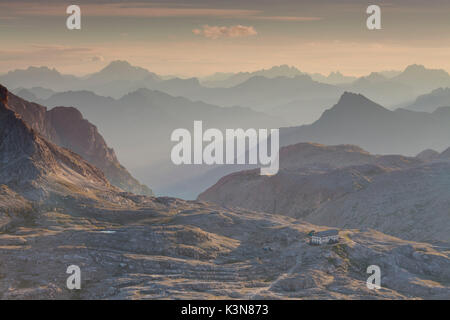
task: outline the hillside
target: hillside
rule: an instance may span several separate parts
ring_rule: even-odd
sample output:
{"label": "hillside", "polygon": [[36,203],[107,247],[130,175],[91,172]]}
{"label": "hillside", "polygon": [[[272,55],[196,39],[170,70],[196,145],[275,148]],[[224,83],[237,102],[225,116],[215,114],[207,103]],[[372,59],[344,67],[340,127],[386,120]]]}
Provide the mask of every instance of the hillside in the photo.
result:
{"label": "hillside", "polygon": [[84,160],[78,155],[66,149],[57,146],[43,138],[34,130],[16,113],[9,107],[7,91],[4,87],[0,87],[0,184],[8,187],[5,192],[12,190],[30,201],[41,201],[50,198],[55,195],[76,197],[78,195],[89,198],[95,198],[97,193],[110,190],[115,191],[101,171]]}
{"label": "hillside", "polygon": [[[447,251],[428,244],[400,240],[375,231],[341,230],[339,245],[309,246],[307,232],[326,229],[284,217],[241,210],[225,209],[208,204],[161,198],[133,210],[123,207],[119,212],[89,208],[74,213],[63,208],[53,211],[43,211],[35,215],[33,220],[15,221],[7,226],[8,232],[0,234],[0,272],[3,276],[0,286],[0,299],[279,299],[447,299],[450,288],[450,258]],[[81,291],[66,290],[66,267],[73,264],[79,265],[82,273]],[[382,270],[381,290],[369,290],[366,286],[367,266],[377,264]]]}
{"label": "hillside", "polygon": [[333,227],[357,228],[366,227],[409,240],[450,242],[450,230],[447,222],[449,217],[448,200],[450,196],[450,163],[444,160],[428,163],[419,159],[393,155],[389,156],[372,155],[357,147],[351,146],[325,146],[314,144],[300,144],[283,148],[280,152],[280,172],[274,176],[260,176],[258,170],[237,172],[224,177],[199,196],[200,200],[211,201],[227,207],[237,207],[300,218],[313,223]]}
{"label": "hillside", "polygon": [[134,178],[130,174],[119,162],[113,149],[109,148],[105,141],[98,131],[96,127],[86,120],[78,110],[72,107],[58,107],[50,110],[38,104],[29,102],[20,98],[12,93],[8,93],[9,102],[8,103],[9,108],[21,115],[22,119],[32,128],[48,140],[59,146],[66,148],[78,154],[91,163],[103,171],[110,182],[123,190],[139,194],[144,194],[151,195],[152,191],[144,185],[142,185]]}

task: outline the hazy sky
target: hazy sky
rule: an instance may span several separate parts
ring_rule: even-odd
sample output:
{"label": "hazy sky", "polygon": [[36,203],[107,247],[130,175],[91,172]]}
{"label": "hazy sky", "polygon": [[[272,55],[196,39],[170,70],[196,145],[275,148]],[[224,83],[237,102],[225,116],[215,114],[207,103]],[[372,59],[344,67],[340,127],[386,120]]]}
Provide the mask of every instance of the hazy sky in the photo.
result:
{"label": "hazy sky", "polygon": [[[343,0],[210,0],[108,1],[94,0],[73,2],[59,1],[44,1],[0,0],[0,73],[19,68],[45,65],[66,73],[84,74],[96,71],[111,61],[119,59],[144,67],[159,74],[204,75],[218,71],[225,72],[250,71],[282,64],[292,65],[306,72],[328,73],[337,70],[347,74],[360,75],[373,71],[402,69],[409,64],[418,63],[430,67],[450,70],[450,0],[401,0],[379,1]],[[382,10],[382,30],[369,31],[366,27],[366,7],[371,4],[379,4]],[[82,11],[82,29],[70,31],[66,27],[66,9],[69,4],[78,4]]]}

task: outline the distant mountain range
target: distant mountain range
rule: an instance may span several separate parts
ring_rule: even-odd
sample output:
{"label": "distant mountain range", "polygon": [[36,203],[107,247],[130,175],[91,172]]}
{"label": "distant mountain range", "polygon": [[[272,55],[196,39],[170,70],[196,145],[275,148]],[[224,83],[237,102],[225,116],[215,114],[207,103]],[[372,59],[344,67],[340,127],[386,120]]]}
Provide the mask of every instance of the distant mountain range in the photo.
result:
{"label": "distant mountain range", "polygon": [[43,99],[47,99],[56,93],[56,92],[50,89],[39,87],[25,88],[19,87],[11,91],[14,94],[26,100],[31,102],[35,102],[39,101]]}
{"label": "distant mountain range", "polygon": [[346,76],[341,73],[341,72],[337,71],[335,72],[331,72],[328,76],[324,76],[324,75],[318,73],[310,74],[313,80],[324,83],[328,84],[337,85],[342,85],[352,83],[352,82],[357,80],[357,77],[351,76]]}
{"label": "distant mountain range", "polygon": [[[56,93],[47,99],[37,99],[41,104],[51,106],[76,106],[89,119],[98,125],[107,140],[111,141],[125,165],[159,192],[191,198],[195,196],[206,187],[220,177],[219,171],[208,167],[196,170],[186,170],[173,167],[168,156],[170,152],[170,141],[161,141],[161,137],[169,137],[174,128],[191,128],[193,120],[203,120],[208,127],[225,128],[274,128],[293,123],[280,119],[292,117],[292,113],[299,112],[295,102],[290,106],[294,111],[284,114],[280,110],[272,113],[284,115],[279,118],[244,108],[224,108],[201,102],[194,102],[181,97],[176,98],[161,92],[144,89],[140,89],[119,99],[103,97],[88,91]],[[310,102],[317,107],[309,110],[319,119],[314,121],[312,116],[308,119],[311,125],[287,127],[281,129],[281,144],[285,146],[302,142],[314,142],[331,145],[348,143],[358,145],[371,152],[382,154],[399,153],[407,155],[415,155],[426,149],[444,150],[448,147],[450,107],[442,107],[431,113],[415,112],[404,109],[390,110],[358,94],[344,93],[336,105],[321,114],[320,110],[325,109],[326,103],[332,105],[333,98],[317,98]],[[315,83],[306,75],[302,78],[254,78],[235,88],[210,90],[241,90],[247,94],[252,92],[256,95],[259,87],[279,83],[268,96],[277,90],[287,92],[296,91],[295,79],[300,83],[322,89],[327,85]],[[386,79],[383,75],[372,74],[369,79],[383,83]],[[190,188],[185,187],[185,181],[191,181]],[[124,132],[117,128],[128,128]],[[265,95],[261,94],[259,99],[263,99]],[[150,148],[141,148],[144,144]],[[228,168],[223,174],[229,173]],[[205,180],[207,174],[210,178]]]}
{"label": "distant mountain range", "polygon": [[315,142],[328,145],[345,144],[352,144],[357,145],[373,153],[385,154],[398,153],[408,155],[415,155],[423,150],[430,148],[441,151],[447,148],[449,144],[448,137],[450,137],[450,107],[443,107],[431,113],[418,112],[402,109],[398,109],[394,111],[389,110],[361,95],[347,92],[343,94],[338,103],[328,110],[326,110],[318,120],[312,124],[298,127],[282,128],[280,132],[281,142],[284,146],[301,142]]}
{"label": "distant mountain range", "polygon": [[450,86],[450,75],[445,71],[441,69],[427,69],[422,65],[418,65],[414,64],[407,67],[403,72],[396,76],[392,78],[393,81],[401,83],[409,86],[413,88],[417,92],[421,92],[425,93],[437,88],[442,87],[446,87]]}
{"label": "distant mountain range", "polygon": [[366,77],[362,77],[345,87],[346,90],[362,94],[366,96],[370,99],[387,106],[395,105],[409,100],[417,95],[413,88],[406,84],[388,78],[378,73],[373,73]]}
{"label": "distant mountain range", "polygon": [[[291,125],[306,124],[316,120],[324,110],[332,105],[344,91],[360,93],[377,102],[390,108],[411,104],[417,96],[425,94],[437,88],[450,86],[450,77],[446,71],[429,69],[419,65],[410,65],[403,72],[389,71],[374,73],[361,78],[347,77],[338,72],[332,73],[327,77],[316,74],[309,75],[295,68],[284,65],[265,70],[233,74],[218,74],[202,79],[193,78],[185,79],[161,76],[139,67],[133,66],[124,61],[114,61],[101,70],[84,77],[65,76],[55,70],[44,67],[12,71],[0,77],[0,82],[13,89],[13,92],[31,101],[38,99],[48,99],[50,91],[81,91],[88,90],[102,96],[108,96],[118,99],[127,94],[142,88],[164,92],[173,96],[180,96],[193,100],[226,107],[235,106],[247,107],[281,117]],[[24,91],[19,94],[19,89],[31,88],[30,92]]]}
{"label": "distant mountain range", "polygon": [[[368,76],[359,78],[351,82],[336,84],[331,85],[305,74],[301,74],[290,77],[283,76],[271,78],[256,75],[233,87],[227,88],[215,88],[207,90],[198,86],[194,89],[179,94],[195,100],[200,100],[223,106],[237,105],[244,106],[278,115],[282,114],[285,119],[297,119],[301,122],[305,117],[308,123],[312,114],[322,113],[327,105],[319,105],[318,101],[325,103],[335,100],[345,91],[360,93],[377,102],[390,107],[403,103],[411,102],[419,95],[427,93],[435,88],[450,86],[450,75],[443,70],[428,69],[419,65],[411,65],[399,74],[393,72],[389,73],[373,73]],[[178,95],[173,91],[168,93]],[[337,73],[334,77],[340,77]]]}
{"label": "distant mountain range", "polygon": [[261,76],[266,78],[270,78],[285,77],[292,78],[306,74],[296,68],[291,66],[285,65],[281,65],[279,66],[275,66],[269,69],[265,69],[253,72],[228,73],[217,73],[211,76],[200,79],[201,84],[206,87],[215,88],[228,88],[236,86],[248,80],[253,77],[257,76]]}
{"label": "distant mountain range", "polygon": [[8,72],[8,73],[0,76],[0,83],[11,89],[22,88],[41,87],[58,91],[72,86],[81,80],[79,78],[71,75],[64,75],[60,73],[55,69],[51,69],[47,67],[35,67],[31,66],[26,69],[20,69]]}
{"label": "distant mountain range", "polygon": [[416,111],[432,112],[441,107],[450,106],[450,88],[439,88],[434,90],[430,93],[422,95],[416,98],[416,100],[411,104],[404,106],[405,109]]}
{"label": "distant mountain range", "polygon": [[[351,83],[358,79],[358,77],[345,75],[338,71],[331,72],[326,76],[319,73],[311,73],[303,72],[292,66],[284,65],[276,66],[269,69],[264,69],[252,72],[227,73],[219,72],[206,77],[200,78],[200,81],[203,86],[215,88],[220,87],[232,87],[240,84],[255,76],[262,76],[267,78],[286,77],[291,78],[302,75],[310,75],[314,81],[335,85],[342,85]],[[400,71],[381,71],[379,73],[389,78],[396,76],[402,72]]]}
{"label": "distant mountain range", "polygon": [[89,119],[98,126],[99,130],[105,137],[107,141],[111,141],[121,161],[133,172],[160,194],[167,194],[176,195],[181,197],[194,198],[206,187],[217,180],[208,180],[207,184],[185,186],[183,181],[211,169],[209,166],[194,169],[189,166],[177,166],[173,165],[169,155],[174,144],[169,140],[173,130],[180,128],[192,129],[194,120],[202,120],[205,130],[210,127],[222,130],[236,128],[277,128],[285,124],[284,120],[246,108],[236,107],[224,108],[201,102],[194,102],[182,97],[174,97],[162,92],[145,89],[140,89],[119,99],[103,97],[88,91],[74,91],[57,93],[48,99],[40,101],[41,104],[53,107],[62,105],[67,106],[74,106],[78,109]]}
{"label": "distant mountain range", "polygon": [[[251,108],[260,111],[268,111],[278,106],[297,100],[312,100],[316,98],[330,98],[336,100],[338,96],[342,93],[342,89],[329,85],[313,81],[311,77],[307,75],[299,75],[292,78],[286,77],[267,78],[262,76],[255,76],[240,84],[234,87],[227,88],[202,89],[183,94],[193,100],[199,100],[222,106],[232,106],[237,105]],[[170,93],[175,95],[175,92]]]}

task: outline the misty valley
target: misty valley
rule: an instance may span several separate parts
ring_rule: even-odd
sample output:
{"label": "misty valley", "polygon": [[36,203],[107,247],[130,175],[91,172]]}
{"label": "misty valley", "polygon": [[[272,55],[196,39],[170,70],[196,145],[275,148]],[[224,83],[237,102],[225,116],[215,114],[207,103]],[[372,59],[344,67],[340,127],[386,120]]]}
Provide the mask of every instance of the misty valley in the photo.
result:
{"label": "misty valley", "polygon": [[[172,162],[176,165],[204,164],[211,165],[215,164],[220,165],[224,165],[224,150],[226,164],[230,165],[237,164],[246,164],[247,158],[249,164],[265,166],[269,164],[269,168],[261,167],[261,175],[275,174],[278,172],[279,140],[279,133],[277,129],[272,129],[269,136],[267,129],[259,129],[259,132],[253,129],[244,130],[240,129],[233,130],[227,129],[224,137],[221,131],[217,129],[208,129],[203,133],[202,121],[194,121],[193,139],[188,129],[175,129],[171,136],[171,141],[180,142],[172,148],[171,155]],[[211,142],[205,146],[203,151],[203,142]],[[269,143],[270,149],[267,148]]]}

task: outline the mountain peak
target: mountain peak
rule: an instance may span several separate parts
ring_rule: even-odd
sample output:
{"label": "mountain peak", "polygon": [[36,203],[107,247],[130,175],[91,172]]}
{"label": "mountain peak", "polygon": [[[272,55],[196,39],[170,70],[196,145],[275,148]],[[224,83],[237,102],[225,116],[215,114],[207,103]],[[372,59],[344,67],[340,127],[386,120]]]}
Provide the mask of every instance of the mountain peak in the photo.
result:
{"label": "mountain peak", "polygon": [[150,78],[156,80],[160,79],[157,75],[151,72],[144,68],[131,65],[129,62],[121,60],[117,60],[111,62],[105,67],[98,72],[91,75],[88,79],[95,82],[101,81],[99,82],[109,81],[107,82],[116,81],[141,81],[145,79]]}
{"label": "mountain peak", "polygon": [[129,62],[122,60],[116,60],[111,62],[98,73],[115,73],[128,72],[138,70],[144,70],[144,69],[137,67],[132,66]]}
{"label": "mountain peak", "polygon": [[[348,111],[353,114],[358,114],[361,112],[367,113],[368,112],[374,112],[389,111],[389,110],[367,98],[363,95],[345,91],[347,92],[343,93],[338,102],[333,108],[328,111],[344,112],[346,115]],[[330,113],[326,111],[323,115]]]}
{"label": "mountain peak", "polygon": [[149,71],[143,68],[131,65],[128,61],[122,60],[117,60],[110,62],[107,66],[100,71],[101,72],[142,72],[149,73]]}
{"label": "mountain peak", "polygon": [[363,102],[365,103],[369,102],[374,103],[361,94],[352,93],[352,92],[345,91],[340,98],[337,105],[344,104],[359,102]]}
{"label": "mountain peak", "polygon": [[269,71],[295,71],[300,72],[296,67],[287,65],[288,64],[282,64],[284,65],[274,66],[269,69]]}
{"label": "mountain peak", "polygon": [[129,67],[133,67],[128,61],[122,60],[114,60],[108,64],[106,68],[118,68]]}
{"label": "mountain peak", "polygon": [[431,74],[437,76],[444,77],[448,77],[449,75],[445,70],[439,69],[429,69],[427,68],[423,65],[414,64],[412,65],[407,66],[403,73],[396,77],[409,76],[417,76],[425,74]]}
{"label": "mountain peak", "polygon": [[404,72],[421,71],[425,71],[426,69],[424,65],[414,64],[407,66],[404,71]]}
{"label": "mountain peak", "polygon": [[341,77],[344,75],[339,71],[333,71],[329,73],[328,77],[334,77],[336,76]]}
{"label": "mountain peak", "polygon": [[377,72],[373,72],[366,76],[365,78],[371,81],[383,81],[387,80],[387,78],[381,74]]}

